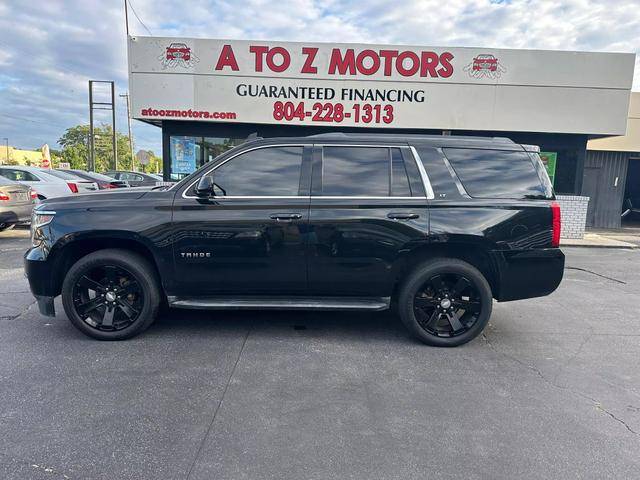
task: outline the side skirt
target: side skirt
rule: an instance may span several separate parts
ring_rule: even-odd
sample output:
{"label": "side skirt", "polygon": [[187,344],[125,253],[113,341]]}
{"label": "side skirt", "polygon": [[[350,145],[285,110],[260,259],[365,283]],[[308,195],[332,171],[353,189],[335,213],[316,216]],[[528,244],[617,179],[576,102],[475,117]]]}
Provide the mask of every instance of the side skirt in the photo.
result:
{"label": "side skirt", "polygon": [[380,311],[388,309],[390,305],[390,297],[271,297],[239,297],[235,296],[215,297],[194,297],[193,298],[168,296],[169,306],[173,308],[196,309],[224,310],[231,309],[263,310],[267,309],[278,310],[357,310]]}

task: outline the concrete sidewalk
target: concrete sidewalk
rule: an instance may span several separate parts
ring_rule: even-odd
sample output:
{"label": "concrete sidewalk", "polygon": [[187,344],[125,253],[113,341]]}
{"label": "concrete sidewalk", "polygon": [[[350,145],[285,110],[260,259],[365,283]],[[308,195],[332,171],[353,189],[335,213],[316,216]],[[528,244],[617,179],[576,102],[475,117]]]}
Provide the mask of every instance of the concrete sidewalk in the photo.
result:
{"label": "concrete sidewalk", "polygon": [[599,233],[589,232],[585,234],[583,239],[569,239],[561,238],[561,247],[580,247],[603,248],[625,248],[632,249],[640,247],[640,236],[621,235],[608,231],[605,233]]}

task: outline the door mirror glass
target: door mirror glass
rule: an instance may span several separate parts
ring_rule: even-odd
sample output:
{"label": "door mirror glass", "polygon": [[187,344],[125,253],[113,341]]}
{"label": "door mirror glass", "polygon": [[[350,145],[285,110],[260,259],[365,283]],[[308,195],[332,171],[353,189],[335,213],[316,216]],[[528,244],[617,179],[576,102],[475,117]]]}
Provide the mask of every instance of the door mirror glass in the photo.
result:
{"label": "door mirror glass", "polygon": [[201,177],[196,187],[195,191],[196,195],[202,197],[206,197],[214,195],[214,181],[212,175],[206,175]]}

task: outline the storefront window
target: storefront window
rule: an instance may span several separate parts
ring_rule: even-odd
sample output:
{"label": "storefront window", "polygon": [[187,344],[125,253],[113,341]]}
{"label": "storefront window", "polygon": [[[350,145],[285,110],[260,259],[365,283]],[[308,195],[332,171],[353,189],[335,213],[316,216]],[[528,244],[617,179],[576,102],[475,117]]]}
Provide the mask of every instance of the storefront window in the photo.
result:
{"label": "storefront window", "polygon": [[242,139],[210,137],[182,136],[170,136],[170,153],[171,159],[169,177],[171,181],[178,181],[192,173],[198,168],[210,161],[222,153],[243,141]]}
{"label": "storefront window", "polygon": [[204,164],[212,160],[219,155],[223,153],[233,147],[241,143],[244,140],[238,139],[227,138],[209,137],[205,137],[203,142],[204,148]]}

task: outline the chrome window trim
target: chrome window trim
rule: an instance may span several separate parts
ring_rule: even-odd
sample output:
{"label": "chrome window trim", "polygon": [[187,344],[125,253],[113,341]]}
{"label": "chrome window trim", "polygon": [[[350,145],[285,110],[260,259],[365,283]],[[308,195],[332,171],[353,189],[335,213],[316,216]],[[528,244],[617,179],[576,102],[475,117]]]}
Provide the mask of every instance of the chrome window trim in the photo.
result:
{"label": "chrome window trim", "polygon": [[[213,197],[217,200],[236,199],[300,199],[304,199],[317,198],[339,200],[357,199],[370,200],[410,200],[415,199],[419,200],[434,199],[434,194],[430,183],[419,156],[413,147],[409,146],[418,167],[426,192],[427,196],[413,196],[409,197],[403,196],[326,196],[319,195],[301,196],[227,196]],[[211,168],[185,187],[181,196],[186,199],[196,199],[200,197],[192,195],[187,195],[187,193],[199,179],[240,155],[252,151],[265,148],[288,147],[294,147],[317,146],[322,147],[326,146],[347,147],[397,148],[406,149],[408,145],[396,144],[356,144],[334,143],[309,143],[307,144],[296,143],[292,144],[278,144],[262,145],[247,149],[237,153]]]}
{"label": "chrome window trim", "polygon": [[434,192],[430,181],[421,159],[417,151],[414,146],[409,146],[415,161],[421,177],[424,186],[427,199],[432,200],[435,198]]}
{"label": "chrome window trim", "polygon": [[425,200],[428,198],[424,196],[365,196],[332,196],[312,195],[311,198],[313,199],[344,200],[344,199],[365,200]]}

